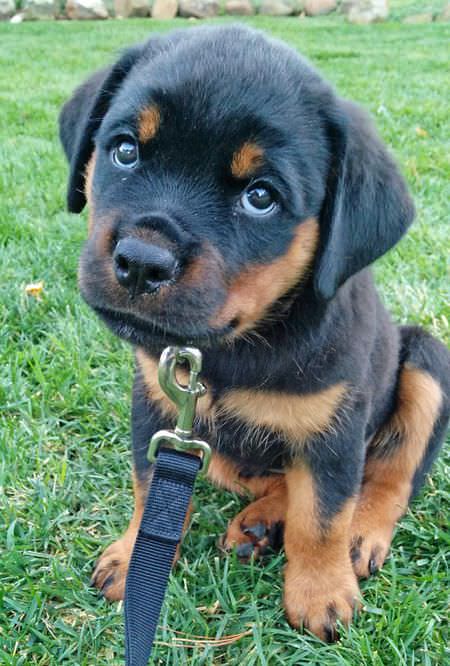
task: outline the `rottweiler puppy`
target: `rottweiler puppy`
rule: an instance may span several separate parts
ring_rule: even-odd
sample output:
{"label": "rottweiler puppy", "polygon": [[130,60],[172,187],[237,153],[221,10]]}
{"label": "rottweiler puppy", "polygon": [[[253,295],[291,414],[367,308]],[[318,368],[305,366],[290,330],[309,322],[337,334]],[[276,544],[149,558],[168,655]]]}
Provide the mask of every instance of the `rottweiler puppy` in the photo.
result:
{"label": "rottweiler puppy", "polygon": [[225,26],[179,30],[127,49],[115,64],[96,73],[74,92],[60,115],[60,135],[70,166],[67,207],[76,214],[89,204],[89,232],[80,263],[79,279],[82,296],[112,330],[135,347],[136,363],[132,413],[135,511],[126,534],[103,553],[92,580],[108,599],[122,599],[127,568],[152,473],[146,450],[152,433],[175,425],[175,409],[157,384],[158,357],[167,344],[199,346],[204,356],[203,380],[210,391],[199,403],[196,432],[214,447],[210,478],[224,488],[253,495],[255,499],[230,523],[222,548],[236,547],[241,558],[262,555],[270,544],[283,540],[287,562],[284,573],[284,604],[289,622],[331,641],[336,635],[336,619],[348,624],[359,601],[358,578],[372,575],[384,564],[395,525],[419,489],[444,438],[450,411],[450,356],[446,348],[419,327],[394,325],[377,295],[369,265],[399,240],[413,220],[414,207],[401,174],[362,109],[338,96],[307,61],[285,45],[245,26]]}

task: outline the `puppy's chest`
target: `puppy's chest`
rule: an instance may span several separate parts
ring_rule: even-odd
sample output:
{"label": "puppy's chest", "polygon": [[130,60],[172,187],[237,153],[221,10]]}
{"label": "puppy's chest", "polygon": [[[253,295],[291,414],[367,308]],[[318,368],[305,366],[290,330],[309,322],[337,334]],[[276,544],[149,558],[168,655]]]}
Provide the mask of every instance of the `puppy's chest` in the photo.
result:
{"label": "puppy's chest", "polygon": [[[207,440],[214,449],[238,462],[249,472],[273,467],[277,468],[301,450],[305,443],[331,430],[346,393],[345,383],[339,383],[313,393],[291,394],[257,388],[232,388],[217,395],[213,386],[208,386],[207,394],[198,400],[195,429],[197,434]],[[136,356],[149,398],[172,423],[177,413],[176,408],[159,386],[157,378],[157,362],[139,350]],[[181,370],[177,375],[180,383],[187,384],[187,374]]]}

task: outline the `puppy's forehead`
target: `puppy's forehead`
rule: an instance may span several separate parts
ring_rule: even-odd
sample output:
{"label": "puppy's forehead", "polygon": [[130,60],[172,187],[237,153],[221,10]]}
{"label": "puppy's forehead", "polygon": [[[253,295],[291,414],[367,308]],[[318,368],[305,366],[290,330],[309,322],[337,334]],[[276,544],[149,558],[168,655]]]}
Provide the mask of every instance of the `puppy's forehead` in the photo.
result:
{"label": "puppy's forehead", "polygon": [[277,91],[275,87],[271,90],[263,84],[258,85],[253,81],[251,88],[242,81],[225,74],[212,76],[208,69],[194,76],[189,72],[177,72],[176,62],[168,71],[172,73],[168,81],[160,81],[153,73],[156,63],[149,63],[144,76],[130,76],[117,99],[116,109],[118,113],[130,120],[136,120],[149,127],[143,134],[156,135],[158,130],[174,128],[185,133],[196,130],[200,132],[211,131],[228,133],[239,129],[258,130],[263,123],[262,119],[271,116],[270,112],[265,114],[263,101],[255,103],[255,95],[262,92],[265,98],[276,99]]}
{"label": "puppy's forehead", "polygon": [[283,118],[294,115],[298,92],[313,78],[319,78],[302,58],[282,44],[245,29],[234,27],[193,32],[192,38],[186,38],[179,44],[174,44],[158,53],[144,55],[130,73],[113,105],[118,116],[145,126],[143,137],[152,138],[160,130],[176,125],[179,134],[195,130],[228,136],[238,130],[244,140],[267,124],[282,125]]}

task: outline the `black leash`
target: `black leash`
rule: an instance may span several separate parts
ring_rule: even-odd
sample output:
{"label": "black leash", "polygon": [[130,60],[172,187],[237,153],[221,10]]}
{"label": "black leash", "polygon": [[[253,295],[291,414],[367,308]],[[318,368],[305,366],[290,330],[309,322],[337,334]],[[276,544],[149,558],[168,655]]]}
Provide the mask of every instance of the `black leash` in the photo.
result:
{"label": "black leash", "polygon": [[150,490],[141,524],[130,562],[126,583],[125,598],[125,630],[126,662],[127,666],[147,666],[169,577],[177,546],[181,539],[184,523],[195,481],[201,462],[200,457],[162,448],[158,455]]}
{"label": "black leash", "polygon": [[[205,474],[210,458],[210,448],[204,441],[192,439],[192,427],[197,399],[205,393],[205,387],[196,379],[201,368],[201,354],[197,349],[168,347],[162,354],[159,367],[159,381],[162,388],[180,409],[177,425],[174,431],[160,431],[153,436],[149,448],[148,456],[151,461],[156,461],[152,480],[137,538],[131,558],[126,583],[124,608],[125,616],[125,666],[147,666],[169,577],[177,546],[181,540],[185,521],[197,474],[200,470]],[[190,368],[188,386],[179,385],[175,375],[177,364],[187,362]],[[201,456],[191,451],[200,451]]]}

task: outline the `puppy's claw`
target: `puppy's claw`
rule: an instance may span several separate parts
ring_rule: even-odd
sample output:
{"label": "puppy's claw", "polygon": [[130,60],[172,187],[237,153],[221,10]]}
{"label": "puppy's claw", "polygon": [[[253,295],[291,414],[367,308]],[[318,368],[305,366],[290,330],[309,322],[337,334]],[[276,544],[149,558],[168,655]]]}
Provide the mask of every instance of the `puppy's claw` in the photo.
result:
{"label": "puppy's claw", "polygon": [[382,567],[389,550],[391,534],[387,529],[385,533],[377,533],[364,535],[354,536],[350,545],[350,555],[354,571],[358,578],[367,578],[377,573]]}
{"label": "puppy's claw", "polygon": [[281,550],[284,540],[284,524],[281,520],[273,523],[269,528],[268,537],[270,547],[275,551]]}
{"label": "puppy's claw", "polygon": [[266,534],[267,528],[263,523],[258,523],[252,526],[243,526],[242,529],[243,533],[250,537],[250,538],[256,542],[261,540]]}
{"label": "puppy's claw", "polygon": [[332,643],[337,641],[339,637],[338,633],[334,627],[328,625],[324,625],[324,634],[325,642],[330,643]]}
{"label": "puppy's claw", "polygon": [[368,566],[370,575],[373,575],[377,573],[379,569],[375,559],[371,558],[369,561],[369,565]]}
{"label": "puppy's claw", "polygon": [[358,536],[352,540],[350,548],[350,555],[352,563],[353,564],[354,564],[360,559],[361,555],[361,548],[363,541],[363,540],[362,536]]}
{"label": "puppy's claw", "polygon": [[100,590],[103,594],[104,592],[114,581],[114,574],[110,574],[103,583],[100,589]]}
{"label": "puppy's claw", "polygon": [[239,544],[236,548],[236,553],[239,559],[247,560],[250,559],[255,549],[253,543],[249,542],[251,543],[247,543]]}

